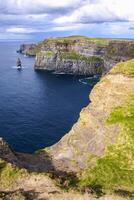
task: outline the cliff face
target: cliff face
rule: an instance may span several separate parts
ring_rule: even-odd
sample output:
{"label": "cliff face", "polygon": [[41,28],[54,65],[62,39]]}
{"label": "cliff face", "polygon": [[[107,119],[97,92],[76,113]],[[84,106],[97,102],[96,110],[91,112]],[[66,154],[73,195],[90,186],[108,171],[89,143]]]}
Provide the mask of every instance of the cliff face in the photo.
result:
{"label": "cliff face", "polygon": [[[134,60],[131,61],[119,63],[105,76],[101,80],[94,88],[91,93],[90,96],[91,103],[85,108],[81,111],[79,120],[72,128],[70,132],[61,139],[58,143],[48,149],[53,158],[57,160],[63,160],[67,163],[69,167],[75,170],[81,168],[85,168],[90,161],[90,157],[97,156],[101,157],[105,152],[108,146],[117,142],[119,136],[120,130],[120,125],[115,119],[115,124],[110,125],[106,124],[107,120],[114,108],[120,107],[127,102],[130,96],[134,94]],[[133,104],[134,102],[130,101],[129,103]]]}
{"label": "cliff face", "polygon": [[56,73],[76,74],[85,75],[101,74],[105,73],[111,69],[113,65],[121,61],[125,61],[134,58],[134,42],[125,40],[117,40],[90,38],[82,36],[70,36],[72,37],[58,38],[53,38],[47,39],[37,44],[25,44],[21,45],[19,50],[17,52],[32,56],[36,56],[35,65],[35,70],[43,70],[52,71]]}
{"label": "cliff face", "polygon": [[101,45],[81,39],[76,40],[74,39],[61,40],[55,39],[49,39],[45,41],[44,42],[40,51],[36,56],[35,69],[40,69],[56,71],[57,73],[64,72],[62,73],[75,74],[100,74],[105,70],[104,67],[104,61],[102,57],[101,57],[104,53],[105,49],[105,45],[99,44]]}
{"label": "cliff face", "polygon": [[24,55],[32,56],[36,56],[36,54],[38,50],[38,45],[34,44],[22,44],[19,49],[18,51],[17,49],[17,53],[26,54]]}
{"label": "cliff face", "polygon": [[14,163],[18,162],[17,161],[17,158],[13,152],[8,144],[1,138],[0,139],[0,158],[10,161]]}
{"label": "cliff face", "polygon": [[134,57],[134,41],[127,41],[100,39],[95,39],[84,37],[69,37],[67,38],[62,38],[48,39],[40,43],[40,50],[36,54],[35,69],[40,70],[45,70],[54,71],[57,73],[79,74],[83,75],[98,74],[102,74],[108,71],[112,66],[121,61],[125,61],[130,59]]}

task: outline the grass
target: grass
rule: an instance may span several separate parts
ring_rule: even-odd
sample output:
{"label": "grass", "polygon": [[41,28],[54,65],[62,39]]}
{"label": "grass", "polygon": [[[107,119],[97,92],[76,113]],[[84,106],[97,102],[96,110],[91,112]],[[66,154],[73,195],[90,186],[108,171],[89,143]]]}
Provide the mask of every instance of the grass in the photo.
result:
{"label": "grass", "polygon": [[100,158],[97,159],[97,162],[95,166],[91,167],[88,168],[83,174],[79,184],[81,188],[82,187],[89,187],[94,188],[95,186],[100,187],[100,189],[112,191],[116,189],[116,190],[121,189],[130,193],[134,193],[134,96],[131,96],[126,103],[120,107],[118,107],[114,108],[109,117],[107,120],[107,125],[117,124],[120,126],[120,130],[121,130],[118,138],[117,143],[108,147],[104,156]]}
{"label": "grass", "polygon": [[[103,59],[101,57],[97,56],[93,56],[87,57],[83,55],[81,55],[78,53],[74,51],[70,51],[72,52],[65,52],[61,53],[61,59],[67,59],[76,60],[80,60],[88,62],[103,62]],[[55,55],[55,53],[51,51],[40,51],[42,52],[38,52],[38,56],[48,56],[46,57],[50,58]]]}
{"label": "grass", "polygon": [[[115,43],[122,42],[126,42],[133,43],[134,41],[134,40],[130,40],[116,39],[100,38],[94,38],[85,36],[77,35],[73,35],[75,36],[62,37],[50,38],[46,39],[43,41],[38,43],[34,49],[32,50],[30,50],[29,55],[34,56],[39,53],[40,53],[41,50],[44,45],[47,46],[47,45],[51,45],[51,43],[56,43],[58,45],[64,44],[65,45],[71,44],[78,40],[80,42],[89,42],[94,43],[101,46],[105,46],[109,44],[110,41],[117,42]],[[132,54],[133,56],[133,47],[130,47],[129,51],[128,49],[128,55]],[[115,49],[111,49],[111,52],[108,53],[111,54],[116,53],[116,50]]]}
{"label": "grass", "polygon": [[46,42],[47,40],[47,43],[51,42],[64,43],[70,43],[77,40],[82,41],[92,42],[97,44],[100,45],[108,45],[110,41],[113,41],[118,43],[119,42],[130,42],[128,43],[132,42],[133,44],[134,40],[118,39],[102,38],[94,38],[85,36],[77,35],[72,35],[74,36],[62,37],[52,38],[48,38],[48,39],[43,42]]}
{"label": "grass", "polygon": [[49,58],[53,56],[54,56],[54,52],[50,51],[47,51],[46,54],[48,58],[49,56]]}
{"label": "grass", "polygon": [[75,35],[77,36],[73,35],[75,36],[64,37],[50,38],[44,41],[45,43],[47,40],[47,43],[51,42],[64,43],[69,43],[77,40],[82,41],[88,41],[101,45],[108,45],[110,40],[111,39],[99,38],[90,38],[90,37]]}
{"label": "grass", "polygon": [[134,76],[134,59],[131,59],[131,60],[124,62],[118,63],[111,71],[112,75],[113,74],[121,73],[125,75]]}
{"label": "grass", "polygon": [[41,56],[45,56],[49,58],[52,58],[50,57],[54,56],[54,52],[50,51],[41,51],[36,54],[40,57]]}
{"label": "grass", "polygon": [[15,183],[16,180],[24,176],[26,176],[27,172],[25,171],[27,170],[21,169],[12,165],[8,163],[7,163],[1,159],[0,160],[0,186],[6,188],[10,186],[14,183]]}
{"label": "grass", "polygon": [[73,51],[71,52],[65,52],[61,54],[61,58],[64,59],[65,59],[80,60],[88,62],[102,62],[103,60],[101,57],[97,56],[93,56],[87,57],[79,54],[79,53]]}

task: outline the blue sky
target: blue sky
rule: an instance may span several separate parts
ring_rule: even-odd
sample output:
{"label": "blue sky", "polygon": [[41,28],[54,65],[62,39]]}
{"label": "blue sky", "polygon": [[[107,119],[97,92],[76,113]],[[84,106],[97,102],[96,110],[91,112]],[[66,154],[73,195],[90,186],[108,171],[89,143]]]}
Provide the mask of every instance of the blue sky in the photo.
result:
{"label": "blue sky", "polygon": [[124,38],[134,38],[134,0],[0,0],[0,39],[9,39],[40,40],[49,37],[61,36],[76,35],[85,35],[93,37],[101,37]]}

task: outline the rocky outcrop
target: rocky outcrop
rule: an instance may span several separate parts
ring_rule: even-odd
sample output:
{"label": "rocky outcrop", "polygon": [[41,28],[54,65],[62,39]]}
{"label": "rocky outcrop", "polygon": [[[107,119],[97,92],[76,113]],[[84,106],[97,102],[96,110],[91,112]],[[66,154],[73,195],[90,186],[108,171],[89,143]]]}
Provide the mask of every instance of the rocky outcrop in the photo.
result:
{"label": "rocky outcrop", "polygon": [[0,138],[0,158],[1,158],[10,162],[15,163],[17,162],[17,157],[16,157],[14,152],[13,152],[11,148],[6,141],[2,138]]}
{"label": "rocky outcrop", "polygon": [[26,54],[24,55],[32,56],[36,56],[37,50],[38,45],[34,44],[22,44],[19,49],[18,51],[17,49],[17,53]]}

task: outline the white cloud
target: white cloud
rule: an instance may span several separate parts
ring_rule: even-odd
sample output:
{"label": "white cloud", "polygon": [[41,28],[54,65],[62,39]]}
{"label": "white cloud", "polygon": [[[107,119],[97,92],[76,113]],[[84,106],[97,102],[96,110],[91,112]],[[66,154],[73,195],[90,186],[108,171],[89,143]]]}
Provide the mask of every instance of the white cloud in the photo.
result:
{"label": "white cloud", "polygon": [[51,10],[58,9],[58,10],[61,9],[73,7],[75,7],[82,3],[82,1],[80,0],[57,0],[23,0],[0,0],[0,7],[6,11],[4,12],[8,12],[20,14],[25,13],[34,13],[47,12],[51,12]]}
{"label": "white cloud", "polygon": [[92,34],[96,35],[96,33],[105,36],[107,35],[115,37],[123,34],[130,35],[134,32],[134,30],[128,28],[133,27],[134,15],[134,10],[133,12],[134,4],[134,0],[71,0],[0,0],[0,22],[1,26],[0,31],[0,35],[5,32],[7,35],[16,34],[20,35],[21,33],[25,34],[53,32],[61,32],[62,35],[65,32],[70,31],[70,33],[81,34]]}
{"label": "white cloud", "polygon": [[37,32],[37,30],[35,29],[29,28],[15,27],[10,27],[12,28],[7,28],[6,31],[8,33],[28,33]]}
{"label": "white cloud", "polygon": [[56,19],[54,19],[54,22],[59,24],[66,23],[78,23],[76,22],[87,23],[109,22],[118,21],[133,21],[134,19],[134,14],[133,10],[134,6],[134,1],[132,0],[98,0],[94,3],[89,1],[85,2],[85,4],[76,10],[75,10],[70,14],[62,16]]}
{"label": "white cloud", "polygon": [[19,27],[10,27],[6,29],[6,33],[17,33],[22,34],[27,33],[25,34],[42,32],[46,33],[44,32],[57,31],[55,32],[60,31],[64,31],[75,30],[79,29],[84,25],[80,24],[75,24],[77,25],[67,26],[55,26],[48,29],[38,28],[37,29],[35,28]]}
{"label": "white cloud", "polygon": [[[75,30],[80,30],[78,29],[82,28],[83,25],[81,24],[74,24],[76,25],[62,26],[55,26],[55,27],[51,29],[51,31],[62,31]],[[49,31],[50,31],[50,30],[49,30]]]}

